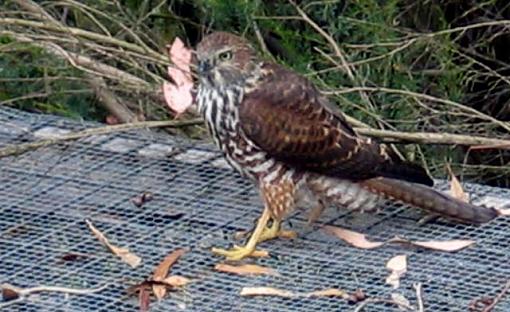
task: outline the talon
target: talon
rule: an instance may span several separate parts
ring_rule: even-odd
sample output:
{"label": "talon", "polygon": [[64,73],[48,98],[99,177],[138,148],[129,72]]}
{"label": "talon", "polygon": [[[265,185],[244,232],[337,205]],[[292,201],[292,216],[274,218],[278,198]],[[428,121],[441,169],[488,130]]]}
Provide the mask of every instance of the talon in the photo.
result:
{"label": "talon", "polygon": [[281,222],[274,220],[270,227],[265,227],[259,239],[259,243],[260,242],[276,238],[281,238],[294,239],[297,237],[297,233],[295,231],[287,230],[281,230],[280,226]]}
{"label": "talon", "polygon": [[245,247],[234,245],[234,247],[230,249],[212,248],[212,252],[219,255],[224,256],[228,260],[240,260],[246,257],[265,257],[269,256],[268,252],[261,250],[257,250],[244,246]]}

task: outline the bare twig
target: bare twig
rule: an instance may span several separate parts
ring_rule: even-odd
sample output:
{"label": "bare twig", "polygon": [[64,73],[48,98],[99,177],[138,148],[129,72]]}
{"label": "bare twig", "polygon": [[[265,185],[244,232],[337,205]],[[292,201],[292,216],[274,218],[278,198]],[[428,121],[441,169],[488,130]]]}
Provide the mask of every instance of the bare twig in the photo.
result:
{"label": "bare twig", "polygon": [[328,91],[322,92],[325,94],[336,95],[354,92],[361,90],[369,92],[381,92],[397,94],[405,95],[425,99],[431,101],[449,105],[474,115],[479,118],[489,121],[505,129],[510,132],[510,123],[501,121],[493,117],[483,113],[477,110],[459,103],[449,100],[435,97],[430,95],[404,90],[381,87],[354,87],[341,90],[332,91]]}
{"label": "bare twig", "polygon": [[354,312],[359,312],[363,311],[366,307],[368,305],[374,303],[379,303],[392,304],[397,306],[405,311],[408,311],[408,307],[405,305],[403,305],[396,301],[392,299],[380,298],[368,298],[361,302],[353,311]]}
{"label": "bare twig", "polygon": [[142,90],[150,89],[152,85],[148,82],[127,72],[85,56],[80,54],[67,51],[58,45],[51,42],[44,42],[36,41],[22,34],[8,31],[0,31],[0,34],[9,36],[20,42],[28,43],[45,49],[47,52],[66,59],[74,66],[86,72],[106,77],[118,81],[136,86]]}
{"label": "bare twig", "polygon": [[67,33],[73,35],[100,42],[110,44],[136,52],[149,54],[153,57],[162,61],[168,62],[168,58],[164,55],[151,49],[149,50],[136,44],[133,44],[119,39],[77,28],[52,24],[28,20],[12,18],[0,18],[0,24],[21,26],[28,27],[32,29],[41,29],[63,33]]}
{"label": "bare twig", "polygon": [[420,283],[414,283],[413,286],[415,288],[417,300],[418,310],[418,312],[424,312],[424,307],[423,300],[422,295],[423,297],[422,288],[422,284]]}
{"label": "bare twig", "polygon": [[491,304],[485,307],[482,311],[483,312],[492,312],[492,311],[496,305],[500,302],[503,297],[508,291],[510,288],[510,280],[506,282],[506,283],[498,295],[493,299]]}
{"label": "bare twig", "polygon": [[113,92],[109,91],[107,86],[103,78],[91,75],[88,75],[88,80],[91,85],[96,93],[96,95],[101,101],[104,105],[106,109],[118,119],[122,123],[127,123],[135,121],[137,116],[122,103],[120,102],[118,98]]}
{"label": "bare twig", "polygon": [[75,140],[94,135],[101,135],[130,130],[143,128],[166,127],[181,127],[192,126],[202,124],[202,119],[190,119],[192,120],[174,121],[150,121],[133,123],[93,128],[67,134],[55,138],[16,145],[9,145],[0,149],[0,158],[15,155],[21,154],[28,151],[56,144],[63,142]]}
{"label": "bare twig", "polygon": [[0,308],[4,308],[20,301],[31,294],[43,292],[59,292],[63,293],[81,295],[85,295],[99,292],[107,288],[110,284],[106,284],[99,287],[93,288],[84,288],[80,289],[54,286],[41,286],[26,288],[22,288],[6,283],[0,285],[0,289],[13,291],[19,297],[15,300],[8,301],[4,303],[0,303]]}
{"label": "bare twig", "polygon": [[360,134],[372,137],[379,138],[383,141],[388,142],[401,142],[429,144],[452,145],[464,145],[468,146],[475,145],[488,145],[494,148],[500,148],[502,149],[506,147],[510,144],[510,139],[507,140],[503,139],[496,139],[485,137],[444,133],[418,132],[402,132],[398,131],[382,130],[371,128],[354,128]]}

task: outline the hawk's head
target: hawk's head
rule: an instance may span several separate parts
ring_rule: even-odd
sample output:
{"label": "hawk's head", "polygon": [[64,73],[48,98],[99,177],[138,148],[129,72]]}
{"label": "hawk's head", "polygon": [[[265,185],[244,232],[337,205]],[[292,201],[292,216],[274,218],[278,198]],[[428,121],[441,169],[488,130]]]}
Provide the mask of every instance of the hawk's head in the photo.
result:
{"label": "hawk's head", "polygon": [[206,84],[212,87],[225,87],[230,85],[243,83],[247,76],[255,69],[257,56],[256,52],[245,39],[230,33],[222,32],[215,32],[204,37],[197,47],[198,74],[200,79],[200,84]]}

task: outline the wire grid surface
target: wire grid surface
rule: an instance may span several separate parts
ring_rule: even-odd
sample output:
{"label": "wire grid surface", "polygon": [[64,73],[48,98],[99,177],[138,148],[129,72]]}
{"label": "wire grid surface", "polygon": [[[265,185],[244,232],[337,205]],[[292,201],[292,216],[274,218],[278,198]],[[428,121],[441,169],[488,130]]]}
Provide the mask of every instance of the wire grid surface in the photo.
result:
{"label": "wire grid surface", "polygon": [[[270,286],[297,292],[305,292],[333,287],[351,291],[361,288],[370,297],[389,297],[391,293],[400,293],[416,306],[413,283],[422,283],[425,311],[466,311],[472,299],[496,295],[510,277],[509,247],[510,243],[509,219],[502,218],[480,227],[458,225],[440,220],[420,226],[415,223],[422,215],[416,210],[400,205],[387,205],[377,214],[350,213],[332,208],[322,215],[318,223],[342,226],[365,233],[373,240],[383,240],[398,236],[417,240],[475,239],[477,245],[456,253],[446,253],[400,246],[387,246],[372,250],[353,248],[306,223],[306,214],[297,211],[286,225],[298,231],[299,238],[292,240],[274,240],[260,245],[274,256],[266,259],[251,260],[277,270],[278,276],[243,277],[214,271],[213,266],[222,260],[209,252],[211,246],[227,246],[233,241],[232,233],[250,228],[261,211],[261,202],[253,185],[230,170],[215,149],[207,144],[187,142],[145,130],[91,137],[76,142],[44,148],[17,156],[0,159],[0,281],[23,287],[42,285],[73,287],[94,287],[109,283],[109,287],[98,293],[80,296],[55,293],[42,293],[29,296],[26,300],[8,307],[5,311],[138,311],[137,297],[126,294],[126,288],[149,277],[155,266],[171,251],[184,246],[191,250],[171,268],[171,273],[188,277],[194,281],[182,290],[172,292],[159,302],[152,300],[150,311],[352,311],[356,306],[338,298],[318,298],[242,297],[238,294],[243,286]],[[39,139],[58,133],[96,126],[51,116],[30,114],[2,107],[0,111],[0,146]],[[133,269],[108,252],[91,233],[84,221],[86,217],[116,245],[126,247],[143,258],[142,265]],[[400,254],[408,255],[408,271],[403,277],[397,291],[384,283],[389,271],[384,267],[390,258]],[[476,201],[510,199],[509,190],[470,185],[468,189]],[[146,191],[154,193],[154,199],[139,208],[130,199]],[[363,311],[399,311],[394,305],[370,304]],[[492,311],[510,311],[508,295]],[[77,261],[65,261],[65,255],[83,254]]]}

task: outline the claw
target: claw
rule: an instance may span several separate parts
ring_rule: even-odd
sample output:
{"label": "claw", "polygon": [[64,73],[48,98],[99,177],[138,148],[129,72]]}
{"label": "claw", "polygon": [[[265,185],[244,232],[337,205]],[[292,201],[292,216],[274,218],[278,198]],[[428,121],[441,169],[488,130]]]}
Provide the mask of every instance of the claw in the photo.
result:
{"label": "claw", "polygon": [[230,249],[212,248],[212,252],[218,255],[224,256],[228,260],[234,260],[232,261],[240,260],[246,257],[269,257],[269,252],[262,250],[257,250],[249,248],[245,246],[240,246],[234,245],[234,247]]}

